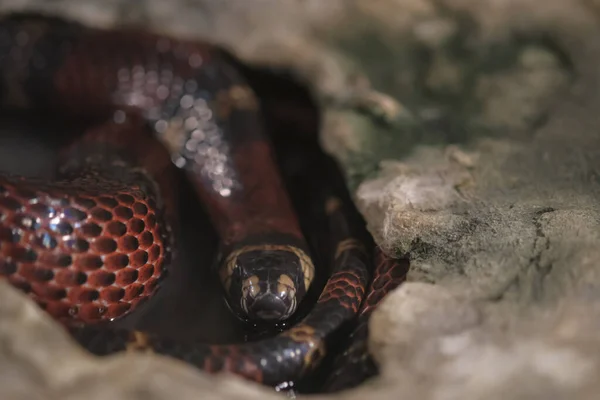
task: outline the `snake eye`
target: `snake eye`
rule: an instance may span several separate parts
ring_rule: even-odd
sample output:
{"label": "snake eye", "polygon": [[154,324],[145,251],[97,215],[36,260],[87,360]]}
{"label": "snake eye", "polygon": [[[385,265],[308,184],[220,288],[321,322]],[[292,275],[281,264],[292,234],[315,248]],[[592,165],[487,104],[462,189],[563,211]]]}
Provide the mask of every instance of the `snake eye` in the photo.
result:
{"label": "snake eye", "polygon": [[283,299],[287,298],[291,298],[295,296],[295,290],[294,290],[291,288],[286,287],[284,288],[279,288],[279,297]]}
{"label": "snake eye", "polygon": [[243,281],[242,290],[243,297],[256,297],[260,291],[259,282],[259,280],[257,276],[253,276]]}
{"label": "snake eye", "polygon": [[290,277],[286,275],[281,275],[278,280],[277,285],[278,296],[282,299],[289,298],[294,298],[296,291],[294,284]]}

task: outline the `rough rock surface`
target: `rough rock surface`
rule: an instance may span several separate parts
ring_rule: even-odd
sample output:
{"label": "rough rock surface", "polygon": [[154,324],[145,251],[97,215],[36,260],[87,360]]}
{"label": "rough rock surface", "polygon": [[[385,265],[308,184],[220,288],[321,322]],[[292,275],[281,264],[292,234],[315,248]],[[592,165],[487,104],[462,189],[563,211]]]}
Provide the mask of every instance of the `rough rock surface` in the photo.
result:
{"label": "rough rock surface", "polygon": [[[319,1],[233,0],[159,1],[3,0],[0,10],[41,10],[72,17],[91,25],[108,27],[126,22],[164,33],[208,39],[225,46],[247,63],[291,68],[312,89],[323,113],[322,144],[344,164],[358,203],[378,243],[391,255],[410,254],[412,265],[408,283],[393,293],[371,319],[371,350],[381,366],[382,375],[349,392],[331,396],[348,399],[372,398],[467,399],[595,398],[600,388],[595,378],[600,371],[598,327],[600,323],[599,275],[600,78],[599,5],[597,1],[549,0],[387,0]],[[213,379],[170,360],[130,354],[100,361],[84,355],[50,322],[16,291],[0,284],[0,398],[173,398],[205,398],[276,398],[267,391],[231,378]],[[127,362],[138,364],[129,375],[122,371]],[[53,358],[55,354],[66,364],[59,367]]]}

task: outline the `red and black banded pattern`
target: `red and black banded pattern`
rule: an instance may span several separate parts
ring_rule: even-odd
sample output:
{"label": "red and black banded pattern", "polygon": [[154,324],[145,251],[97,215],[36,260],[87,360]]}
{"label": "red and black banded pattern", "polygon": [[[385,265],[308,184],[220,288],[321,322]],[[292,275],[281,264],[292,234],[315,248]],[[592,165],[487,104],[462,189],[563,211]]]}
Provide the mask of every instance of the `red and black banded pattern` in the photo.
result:
{"label": "red and black banded pattern", "polygon": [[[229,371],[269,385],[298,378],[315,366],[325,353],[325,338],[356,314],[364,297],[370,271],[370,251],[363,245],[364,225],[351,216],[350,207],[332,191],[314,201],[326,207],[334,249],[332,273],[315,307],[299,324],[273,338],[247,344],[216,346],[198,343],[183,343],[135,331],[119,331],[81,324],[117,318],[131,312],[140,301],[153,294],[173,258],[173,224],[177,224],[174,209],[173,164],[184,171],[205,206],[221,238],[221,279],[233,310],[244,319],[284,319],[293,313],[312,283],[314,268],[298,221],[276,165],[272,148],[262,126],[257,99],[238,72],[214,47],[139,32],[95,30],[52,18],[28,15],[14,15],[0,19],[0,94],[4,106],[51,111],[68,118],[95,121],[87,132],[64,149],[56,182],[45,182],[2,175],[0,185],[0,274],[27,292],[52,314],[70,326],[76,338],[91,351],[102,355],[121,350],[150,350],[180,358],[210,372]],[[327,193],[326,179],[310,185],[323,185]]]}
{"label": "red and black banded pattern", "polygon": [[[307,316],[299,323],[275,337],[241,345],[210,345],[195,343],[186,343],[140,332],[133,332],[122,330],[112,330],[90,327],[74,330],[75,337],[89,350],[100,355],[110,354],[128,349],[139,350],[149,350],[178,358],[209,372],[229,371],[256,381],[271,385],[298,379],[316,367],[326,354],[325,339],[344,323],[354,318],[364,298],[365,290],[370,278],[370,254],[355,238],[356,230],[364,227],[348,224],[349,218],[345,209],[341,206],[329,212],[332,237],[338,245],[334,257],[332,274],[328,280],[316,304]],[[336,199],[336,203],[341,205],[340,201]]]}
{"label": "red and black banded pattern", "polygon": [[[206,44],[188,42],[131,30],[109,31],[90,29],[65,21],[34,16],[14,15],[0,20],[0,69],[2,100],[6,106],[50,110],[68,118],[100,120],[104,118],[120,125],[129,118],[141,118],[156,138],[166,148],[173,163],[185,171],[206,208],[221,238],[221,277],[232,308],[242,319],[285,319],[293,313],[312,283],[314,270],[302,232],[274,159],[272,147],[263,127],[257,99],[242,77],[219,50]],[[261,264],[269,264],[276,272],[266,273]],[[270,285],[257,285],[262,280],[274,280]],[[277,284],[284,284],[288,290],[278,291]]]}

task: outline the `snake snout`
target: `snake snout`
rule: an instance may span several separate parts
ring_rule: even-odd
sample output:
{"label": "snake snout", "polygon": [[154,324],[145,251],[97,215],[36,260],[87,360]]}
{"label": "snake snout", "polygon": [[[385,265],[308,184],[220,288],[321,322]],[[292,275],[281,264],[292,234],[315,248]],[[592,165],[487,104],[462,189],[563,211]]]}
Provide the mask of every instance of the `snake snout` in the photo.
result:
{"label": "snake snout", "polygon": [[273,293],[269,292],[256,299],[248,309],[249,318],[268,321],[285,319],[295,311],[295,303],[294,298],[283,296],[282,298],[279,293]]}

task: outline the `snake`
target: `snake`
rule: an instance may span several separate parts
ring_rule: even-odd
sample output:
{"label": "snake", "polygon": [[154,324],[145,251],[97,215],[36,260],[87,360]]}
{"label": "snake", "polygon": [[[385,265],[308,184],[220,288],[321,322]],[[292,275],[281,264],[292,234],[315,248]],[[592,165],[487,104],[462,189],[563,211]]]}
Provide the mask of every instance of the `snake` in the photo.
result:
{"label": "snake", "polygon": [[324,392],[331,393],[352,388],[378,373],[378,367],[370,355],[368,347],[369,319],[371,315],[389,293],[406,281],[409,270],[409,263],[406,257],[398,259],[390,256],[379,247],[375,247],[374,256],[375,269],[373,274],[374,278],[371,283],[365,299],[359,311],[356,325],[343,346],[344,350],[334,359],[331,372],[324,383]]}
{"label": "snake", "polygon": [[307,183],[307,191],[323,209],[332,246],[329,262],[331,271],[315,305],[301,321],[275,336],[254,342],[220,345],[179,341],[139,330],[106,328],[105,323],[118,320],[135,311],[158,291],[177,258],[175,231],[178,225],[176,172],[180,170],[191,184],[216,229],[220,241],[215,267],[229,309],[242,321],[275,322],[292,318],[314,282],[315,268],[309,246],[275,161],[274,151],[261,118],[259,99],[224,51],[214,45],[126,28],[102,29],[42,14],[14,13],[0,17],[0,92],[2,108],[44,112],[72,122],[85,124],[81,134],[61,145],[55,180],[0,173],[0,277],[29,295],[41,308],[66,327],[81,345],[98,356],[123,351],[149,351],[178,358],[210,373],[227,371],[262,384],[274,385],[297,379],[315,369],[326,353],[326,339],[346,322],[356,319],[364,299],[376,295],[377,287],[367,296],[373,261],[365,226],[348,200],[327,182],[328,165],[315,166],[324,179]]}

